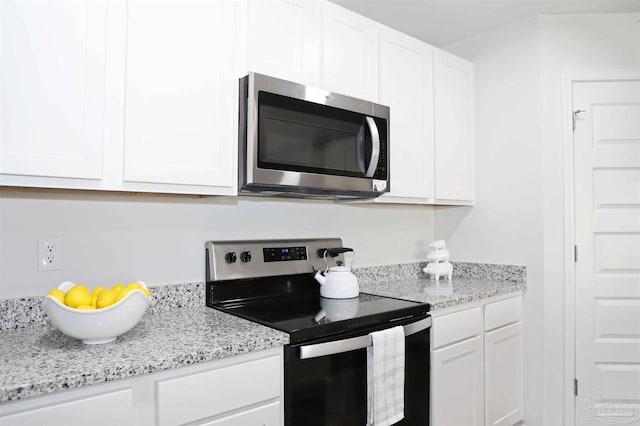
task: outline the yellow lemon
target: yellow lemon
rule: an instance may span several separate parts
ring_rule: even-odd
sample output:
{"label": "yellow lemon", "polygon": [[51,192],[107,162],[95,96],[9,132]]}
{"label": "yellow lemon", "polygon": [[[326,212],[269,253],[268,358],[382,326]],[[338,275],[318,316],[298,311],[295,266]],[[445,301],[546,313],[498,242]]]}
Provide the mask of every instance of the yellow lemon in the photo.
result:
{"label": "yellow lemon", "polygon": [[117,283],[110,289],[116,293],[116,294],[121,292],[124,288],[124,287],[121,283]]}
{"label": "yellow lemon", "polygon": [[131,289],[131,290],[135,289],[139,289],[143,288],[141,284],[138,282],[131,282],[126,285],[125,289]]}
{"label": "yellow lemon", "polygon": [[112,290],[104,290],[97,296],[96,305],[97,308],[103,308],[111,305],[116,302],[117,294]]}
{"label": "yellow lemon", "polygon": [[91,296],[91,303],[93,307],[96,307],[97,305],[97,300],[98,296]]}
{"label": "yellow lemon", "polygon": [[142,290],[148,298],[149,296],[150,298],[150,291],[147,289],[143,287],[139,289]]}
{"label": "yellow lemon", "polygon": [[94,306],[90,305],[80,305],[76,307],[76,309],[81,310],[95,310],[96,308]]}
{"label": "yellow lemon", "polygon": [[74,286],[66,293],[64,299],[64,303],[68,306],[74,308],[81,305],[91,305],[91,297],[86,287],[82,288],[78,286]]}
{"label": "yellow lemon", "polygon": [[104,290],[106,290],[106,288],[102,286],[96,286],[91,292],[91,296],[93,297],[97,297],[100,292]]}
{"label": "yellow lemon", "polygon": [[81,289],[87,293],[90,293],[89,288],[82,284],[77,284],[73,287],[71,288],[76,288]]}
{"label": "yellow lemon", "polygon": [[129,288],[125,288],[119,293],[118,293],[117,297],[117,301],[119,301],[123,299],[128,294],[133,290]]}
{"label": "yellow lemon", "polygon": [[57,288],[54,288],[47,293],[47,295],[51,295],[61,302],[63,304],[64,304],[65,292]]}

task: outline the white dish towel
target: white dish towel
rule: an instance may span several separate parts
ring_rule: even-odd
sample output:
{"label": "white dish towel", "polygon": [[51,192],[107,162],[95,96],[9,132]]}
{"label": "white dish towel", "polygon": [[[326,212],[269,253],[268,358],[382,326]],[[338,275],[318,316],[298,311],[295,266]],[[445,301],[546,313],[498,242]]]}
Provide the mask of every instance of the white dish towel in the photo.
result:
{"label": "white dish towel", "polygon": [[403,326],[398,326],[384,330],[370,333],[373,345],[367,348],[367,425],[376,426],[386,426],[395,424],[404,418],[404,382],[405,360],[405,338]]}

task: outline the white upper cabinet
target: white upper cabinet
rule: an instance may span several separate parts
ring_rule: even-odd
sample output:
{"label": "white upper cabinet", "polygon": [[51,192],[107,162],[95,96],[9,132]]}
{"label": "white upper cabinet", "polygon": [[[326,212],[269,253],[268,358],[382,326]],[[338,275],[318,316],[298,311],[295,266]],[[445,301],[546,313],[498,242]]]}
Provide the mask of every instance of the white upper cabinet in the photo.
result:
{"label": "white upper cabinet", "polygon": [[[237,120],[237,81],[235,77],[233,47],[234,19],[233,4],[220,0],[172,0],[160,2],[155,1],[129,0],[127,9],[125,102],[124,113],[124,175],[125,189],[128,182],[134,182],[199,186],[193,190],[198,193],[235,193],[235,124]],[[172,192],[172,187],[153,187],[144,189]]]}
{"label": "white upper cabinet", "polygon": [[323,4],[322,23],[322,64],[323,88],[333,92],[372,101],[377,101],[378,71],[378,29],[381,25],[376,22],[329,2]]}
{"label": "white upper cabinet", "polygon": [[473,64],[441,50],[437,50],[434,55],[434,120],[435,196],[437,204],[472,204],[474,199],[475,155],[474,90]]}
{"label": "white upper cabinet", "polygon": [[45,185],[52,178],[66,177],[85,179],[101,179],[103,174],[105,46],[107,14],[105,1],[88,0],[84,1],[53,0],[45,2],[14,0],[0,1],[0,184]]}
{"label": "white upper cabinet", "polygon": [[320,85],[320,47],[321,5],[320,1],[302,0],[243,0],[241,3],[239,41],[242,46],[239,52],[245,52],[246,64],[240,64],[240,76],[252,71],[303,84],[316,86]]}
{"label": "white upper cabinet", "polygon": [[473,204],[475,176],[473,78],[473,64],[339,6],[324,0],[0,0],[0,185],[213,195],[237,195],[237,168],[238,78],[252,71],[390,106],[390,153],[391,193],[375,201],[430,204]]}
{"label": "white upper cabinet", "polygon": [[390,149],[391,192],[376,200],[378,201],[425,203],[433,201],[433,113],[432,48],[425,43],[389,28],[381,28],[379,43],[379,103],[390,107]]}

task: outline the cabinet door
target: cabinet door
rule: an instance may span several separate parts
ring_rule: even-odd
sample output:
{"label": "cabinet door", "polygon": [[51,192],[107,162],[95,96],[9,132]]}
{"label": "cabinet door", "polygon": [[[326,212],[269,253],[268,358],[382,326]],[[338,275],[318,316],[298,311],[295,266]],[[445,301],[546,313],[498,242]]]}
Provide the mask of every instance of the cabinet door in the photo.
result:
{"label": "cabinet door", "polygon": [[252,71],[308,85],[319,86],[320,38],[321,16],[319,12],[321,6],[318,1],[288,0],[247,0],[241,4],[245,7],[241,14],[246,17],[246,44],[247,60],[246,71]]}
{"label": "cabinet door", "polygon": [[275,402],[268,405],[244,411],[221,419],[203,423],[197,426],[278,426],[281,424],[280,419],[280,414],[281,408],[279,402]]}
{"label": "cabinet door", "polygon": [[322,31],[323,45],[323,58],[322,62],[323,78],[323,88],[334,92],[372,101],[377,101],[378,62],[377,53],[378,37],[377,33],[379,24],[362,16],[327,1],[323,7]]}
{"label": "cabinet door", "polygon": [[391,192],[381,197],[378,201],[403,201],[416,203],[432,201],[433,193],[433,109],[432,52],[428,45],[420,41],[388,28],[381,28],[380,33],[379,58],[379,102],[390,107],[391,114],[390,121],[391,149],[390,154]]}
{"label": "cabinet door", "polygon": [[[72,2],[64,0],[38,1],[7,0],[0,3],[0,174],[42,177],[101,179],[103,171],[103,137],[106,21],[107,23],[106,1],[89,0]],[[12,180],[0,178],[0,183],[30,185],[28,180]],[[55,186],[40,179],[39,186]]]}
{"label": "cabinet door", "polygon": [[478,336],[437,350],[432,352],[431,421],[432,426],[457,426],[462,425],[471,426],[484,424],[484,418],[483,347],[482,336]]}
{"label": "cabinet door", "polygon": [[435,194],[436,202],[443,204],[472,204],[474,197],[475,162],[473,72],[473,65],[469,62],[438,49],[434,55],[434,117],[435,135],[434,140],[435,148],[434,152],[435,160]]}
{"label": "cabinet door", "polygon": [[131,389],[127,389],[113,392],[105,394],[52,405],[42,408],[30,410],[6,416],[0,417],[0,423],[4,426],[38,426],[42,425],[55,426],[80,426],[89,424],[97,426],[128,425],[133,423],[133,393]]}
{"label": "cabinet door", "polygon": [[523,389],[524,385],[523,372],[523,348],[522,323],[519,322],[485,334],[485,425],[512,425],[523,419]]}
{"label": "cabinet door", "polygon": [[166,425],[185,424],[221,414],[225,412],[278,398],[280,395],[281,357],[273,356],[266,358],[238,364],[209,371],[161,381],[157,383],[158,425]]}
{"label": "cabinet door", "polygon": [[124,181],[165,184],[196,185],[219,188],[203,193],[233,193],[236,166],[234,158],[237,142],[234,131],[237,120],[237,96],[238,84],[233,74],[234,3],[221,0],[168,0],[163,2],[139,0],[129,0],[127,12],[127,30],[124,143]]}

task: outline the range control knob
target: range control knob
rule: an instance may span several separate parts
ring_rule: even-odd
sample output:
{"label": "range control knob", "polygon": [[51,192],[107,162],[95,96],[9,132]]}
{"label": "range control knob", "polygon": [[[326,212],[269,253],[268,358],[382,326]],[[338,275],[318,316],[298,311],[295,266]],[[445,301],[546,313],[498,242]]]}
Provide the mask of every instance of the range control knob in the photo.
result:
{"label": "range control knob", "polygon": [[250,262],[252,258],[251,256],[251,252],[249,251],[244,251],[240,253],[240,258],[241,262],[245,263]]}
{"label": "range control knob", "polygon": [[225,254],[225,262],[229,264],[235,263],[237,259],[236,253],[234,252],[229,252]]}

